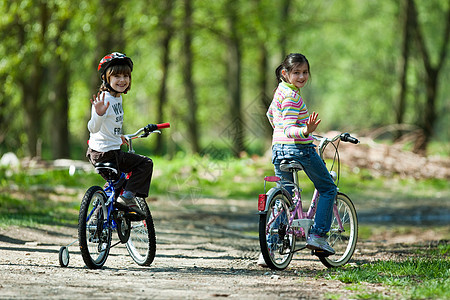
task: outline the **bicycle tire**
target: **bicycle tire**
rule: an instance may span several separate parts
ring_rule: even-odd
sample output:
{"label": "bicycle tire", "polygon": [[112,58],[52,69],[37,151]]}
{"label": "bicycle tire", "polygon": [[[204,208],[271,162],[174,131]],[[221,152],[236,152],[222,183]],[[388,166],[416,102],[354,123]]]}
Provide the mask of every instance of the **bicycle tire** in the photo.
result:
{"label": "bicycle tire", "polygon": [[116,230],[117,230],[118,237],[121,243],[124,244],[128,241],[130,235],[131,229],[131,222],[128,218],[122,217],[118,217],[120,218],[115,218],[115,221],[117,226]]}
{"label": "bicycle tire", "polygon": [[344,228],[343,233],[339,229],[339,225],[334,210],[332,220],[331,227],[328,238],[328,242],[336,252],[335,254],[327,257],[319,256],[320,261],[328,268],[340,267],[346,264],[351,258],[356,248],[358,233],[358,222],[356,210],[352,202],[348,196],[342,193],[338,193],[336,200],[337,209]]}
{"label": "bicycle tire", "polygon": [[[107,208],[105,204],[107,200],[107,196],[102,188],[98,186],[92,186],[86,192],[82,200],[80,208],[78,226],[78,237],[81,254],[86,266],[91,269],[98,269],[102,267],[106,261],[109,254],[111,244],[112,232],[111,227],[106,224],[105,217],[107,214]],[[97,220],[92,219],[94,212],[98,213]]]}
{"label": "bicycle tire", "polygon": [[131,227],[130,234],[126,247],[129,253],[132,258],[138,265],[143,266],[149,266],[153,261],[155,257],[156,251],[156,237],[153,219],[150,211],[145,199],[138,197],[137,196],[136,200],[141,210],[146,213],[146,219],[139,221],[131,221]]}
{"label": "bicycle tire", "polygon": [[261,252],[268,267],[274,270],[283,270],[290,264],[295,246],[295,237],[293,233],[289,228],[289,221],[291,214],[289,209],[292,205],[291,201],[280,191],[275,194],[268,202],[267,214],[260,214],[259,227],[259,237]]}

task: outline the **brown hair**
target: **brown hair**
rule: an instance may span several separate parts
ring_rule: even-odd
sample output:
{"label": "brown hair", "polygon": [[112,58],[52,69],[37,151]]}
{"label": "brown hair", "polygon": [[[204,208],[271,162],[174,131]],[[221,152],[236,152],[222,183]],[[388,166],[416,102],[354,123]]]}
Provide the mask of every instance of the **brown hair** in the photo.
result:
{"label": "brown hair", "polygon": [[110,78],[112,75],[121,74],[128,75],[130,78],[130,82],[127,88],[124,92],[125,94],[130,90],[131,84],[131,69],[128,65],[124,64],[117,64],[119,65],[114,65],[110,67],[106,70],[104,75],[102,77],[102,83],[99,89],[101,91],[99,92],[108,91],[110,92],[112,96],[117,97],[118,93],[112,89],[112,88],[109,83],[110,83]]}
{"label": "brown hair", "polygon": [[288,73],[297,66],[306,63],[308,68],[308,73],[310,73],[310,66],[308,61],[306,57],[303,55],[299,53],[291,53],[285,58],[281,65],[278,66],[275,72],[277,79],[277,80],[279,84],[282,80],[283,81],[287,82],[287,79],[282,75],[282,71],[284,70]]}

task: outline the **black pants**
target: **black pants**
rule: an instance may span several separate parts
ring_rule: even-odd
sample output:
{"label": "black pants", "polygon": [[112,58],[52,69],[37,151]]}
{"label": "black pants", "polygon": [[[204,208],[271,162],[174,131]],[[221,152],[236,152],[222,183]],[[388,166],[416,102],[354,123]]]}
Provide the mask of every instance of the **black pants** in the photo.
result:
{"label": "black pants", "polygon": [[116,150],[105,152],[98,152],[89,148],[88,148],[86,156],[93,165],[100,162],[113,162],[117,164],[120,172],[128,173],[132,172],[126,186],[126,190],[134,193],[138,196],[144,198],[148,197],[153,168],[153,161],[148,157],[131,153],[120,151],[122,150]]}

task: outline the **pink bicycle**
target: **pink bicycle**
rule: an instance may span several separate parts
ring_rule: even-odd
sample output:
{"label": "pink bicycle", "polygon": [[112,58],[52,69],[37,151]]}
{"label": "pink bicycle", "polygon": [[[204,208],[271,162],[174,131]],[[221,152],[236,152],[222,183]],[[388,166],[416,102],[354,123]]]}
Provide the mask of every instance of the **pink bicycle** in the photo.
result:
{"label": "pink bicycle", "polygon": [[[304,168],[296,161],[283,160],[280,165],[281,171],[292,172],[294,181],[287,184],[283,183],[286,179],[275,176],[269,176],[265,177],[264,189],[266,190],[266,182],[273,182],[277,185],[258,197],[258,210],[260,215],[259,228],[259,238],[262,255],[268,267],[277,270],[285,269],[290,263],[295,252],[305,249],[310,227],[313,225],[319,193],[315,190],[308,211],[303,211],[301,196],[301,189],[298,182],[298,172]],[[312,254],[317,256],[324,265],[329,268],[342,266],[348,262],[354,253],[357,241],[358,231],[358,221],[355,208],[349,197],[338,191],[333,210],[333,217],[328,239],[329,244],[333,247],[336,253],[330,256],[326,256],[323,251],[312,250]],[[338,186],[339,181],[340,163],[338,149],[340,141],[358,144],[358,140],[347,133],[343,133],[331,138],[314,136],[315,140],[319,141],[319,154],[322,159],[324,150],[331,143],[334,147],[335,153],[330,173]],[[293,186],[294,195],[289,194],[286,185]],[[332,171],[337,160],[337,172]]]}

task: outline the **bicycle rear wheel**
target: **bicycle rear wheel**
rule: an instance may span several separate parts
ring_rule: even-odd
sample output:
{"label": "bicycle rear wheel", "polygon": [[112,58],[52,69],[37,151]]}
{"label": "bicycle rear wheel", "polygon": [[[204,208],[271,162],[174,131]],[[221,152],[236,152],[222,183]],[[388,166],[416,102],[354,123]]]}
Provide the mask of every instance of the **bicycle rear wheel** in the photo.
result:
{"label": "bicycle rear wheel", "polygon": [[136,200],[141,210],[146,213],[146,218],[141,221],[131,221],[131,229],[130,236],[126,245],[127,250],[132,258],[138,265],[145,266],[149,266],[153,261],[155,256],[156,250],[156,237],[155,232],[154,225],[151,213],[145,199],[137,197]]}
{"label": "bicycle rear wheel", "polygon": [[295,247],[295,237],[289,227],[289,223],[290,213],[289,208],[291,204],[290,200],[280,192],[272,197],[269,202],[267,214],[261,214],[259,224],[259,240],[262,254],[266,263],[269,268],[277,270],[282,270],[286,268],[292,260],[293,250]]}
{"label": "bicycle rear wheel", "polygon": [[[320,261],[328,268],[344,266],[350,259],[356,248],[358,232],[358,221],[355,207],[349,197],[342,193],[337,194],[336,204],[337,212],[335,209],[333,214],[330,232],[329,233],[328,241],[331,246],[336,252],[335,254],[327,257],[319,256]],[[343,226],[343,232],[340,228],[336,213],[338,214]]]}
{"label": "bicycle rear wheel", "polygon": [[101,187],[97,186],[93,186],[87,190],[82,200],[79,214],[78,229],[78,235],[80,250],[84,261],[87,267],[91,269],[98,269],[102,267],[106,261],[109,254],[112,234],[111,228],[107,223],[107,208],[105,204],[107,200],[107,196]]}

